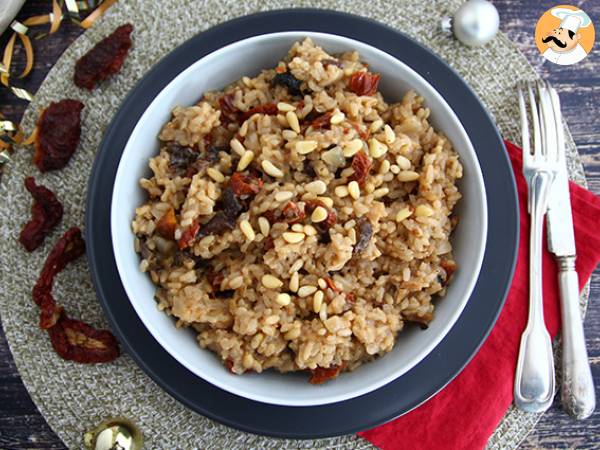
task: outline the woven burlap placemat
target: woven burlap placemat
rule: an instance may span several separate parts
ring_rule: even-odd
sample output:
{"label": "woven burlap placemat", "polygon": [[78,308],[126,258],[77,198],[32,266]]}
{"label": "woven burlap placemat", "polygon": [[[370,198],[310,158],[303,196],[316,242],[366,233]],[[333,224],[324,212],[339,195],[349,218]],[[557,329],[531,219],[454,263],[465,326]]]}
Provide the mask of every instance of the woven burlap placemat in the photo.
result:
{"label": "woven burlap placemat", "polygon": [[[270,439],[233,430],[191,412],[167,395],[125,354],[113,363],[88,366],[63,361],[52,351],[46,333],[38,329],[38,311],[31,299],[31,291],[48,251],[59,236],[70,226],[83,226],[87,183],[93,160],[104,130],[126,94],[147,71],[165,54],[190,37],[220,22],[257,11],[290,7],[316,7],[334,9],[367,16],[401,30],[432,49],[458,71],[478,94],[493,116],[504,138],[519,141],[518,115],[514,93],[514,81],[537,76],[526,60],[504,35],[500,35],[490,44],[480,49],[469,49],[442,33],[439,26],[440,19],[457,8],[461,1],[441,2],[387,0],[364,2],[335,0],[311,1],[179,1],[123,0],[68,48],[50,72],[26,112],[22,123],[26,130],[32,130],[39,109],[66,96],[81,99],[86,105],[83,115],[83,137],[76,153],[66,169],[42,175],[32,166],[30,149],[19,149],[0,185],[0,255],[0,312],[2,323],[18,369],[33,400],[51,427],[70,449],[81,449],[83,432],[109,416],[126,416],[139,424],[145,436],[147,449],[200,448],[204,449],[373,448],[368,442],[353,435],[310,441]],[[76,89],[72,83],[74,61],[117,26],[127,21],[135,24],[134,46],[120,74],[91,93]],[[40,249],[28,255],[17,242],[19,230],[30,214],[31,199],[23,186],[23,178],[29,174],[55,191],[65,206],[64,220]],[[91,284],[86,262],[84,257],[61,273],[54,289],[55,297],[74,316],[101,327],[107,326]],[[488,443],[490,449],[514,449],[535,425],[540,415],[526,414],[511,408]],[[571,178],[585,185],[583,169],[569,134],[567,138]]]}

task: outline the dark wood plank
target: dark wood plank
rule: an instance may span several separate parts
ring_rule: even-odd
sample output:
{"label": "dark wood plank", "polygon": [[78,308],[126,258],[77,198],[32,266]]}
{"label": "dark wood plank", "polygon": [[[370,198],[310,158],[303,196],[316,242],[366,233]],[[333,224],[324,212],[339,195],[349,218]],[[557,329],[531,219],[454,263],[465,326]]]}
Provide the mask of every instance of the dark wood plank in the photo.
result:
{"label": "dark wood plank", "polygon": [[[501,16],[501,27],[525,55],[540,74],[551,81],[559,90],[563,104],[563,111],[583,159],[590,188],[596,193],[600,192],[600,129],[594,126],[600,111],[600,48],[596,48],[584,62],[573,67],[562,67],[543,62],[533,43],[532,34],[536,21],[543,11],[558,3],[553,1],[523,2],[516,0],[495,0]],[[0,329],[0,448],[9,450],[32,449],[64,449],[65,447],[48,426],[29,397],[20,379],[3,334]],[[557,449],[599,449],[600,410],[586,421],[574,421],[563,414],[558,400],[540,422],[535,431],[526,439],[521,448],[526,450]],[[48,71],[61,54],[82,31],[76,25],[66,22],[55,35],[39,41],[34,41],[36,52],[35,66],[30,76],[18,85],[34,92],[38,88]],[[597,393],[600,391],[600,285],[600,270],[592,278],[591,303],[585,325]],[[0,112],[12,120],[19,121],[27,103],[12,96],[0,87]],[[48,13],[50,8],[48,0],[29,0],[17,17],[22,20],[33,15]],[[581,4],[597,26],[600,22],[600,2],[587,2]],[[23,63],[23,55],[19,53],[16,57],[17,65]],[[8,37],[6,32],[0,39],[1,49]]]}

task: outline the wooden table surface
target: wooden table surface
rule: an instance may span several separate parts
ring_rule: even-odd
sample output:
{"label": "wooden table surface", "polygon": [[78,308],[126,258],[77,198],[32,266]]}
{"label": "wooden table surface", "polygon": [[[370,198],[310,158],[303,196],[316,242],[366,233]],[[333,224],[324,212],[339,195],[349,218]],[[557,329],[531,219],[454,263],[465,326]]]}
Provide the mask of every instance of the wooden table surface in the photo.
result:
{"label": "wooden table surface", "polygon": [[[536,21],[542,12],[560,2],[505,0],[496,0],[495,4],[500,12],[502,29],[525,54],[536,70],[559,90],[563,105],[563,111],[583,160],[590,189],[600,193],[600,131],[597,126],[597,118],[600,113],[600,46],[596,47],[584,62],[571,67],[554,65],[544,61],[537,51],[533,39],[533,31]],[[31,400],[19,377],[3,333],[0,328],[0,449],[65,449],[64,445],[50,429]],[[573,421],[561,410],[559,402],[555,401],[552,407],[542,419],[536,429],[522,445],[521,449],[600,449],[600,406],[591,418],[584,421]],[[45,39],[33,42],[36,52],[35,66],[30,76],[20,85],[35,93],[47,73],[63,51],[83,30],[66,20],[57,33]],[[590,305],[585,323],[589,355],[596,385],[597,398],[600,391],[600,270],[596,270],[592,278]],[[0,88],[0,112],[11,120],[18,121],[27,105],[24,101],[14,98],[6,89]],[[30,16],[50,12],[50,0],[29,0],[17,17],[22,20]],[[580,1],[579,5],[586,10],[596,25],[600,24],[600,2]],[[0,48],[4,48],[8,37],[6,32],[0,39]],[[22,61],[22,55],[17,55],[17,61]]]}

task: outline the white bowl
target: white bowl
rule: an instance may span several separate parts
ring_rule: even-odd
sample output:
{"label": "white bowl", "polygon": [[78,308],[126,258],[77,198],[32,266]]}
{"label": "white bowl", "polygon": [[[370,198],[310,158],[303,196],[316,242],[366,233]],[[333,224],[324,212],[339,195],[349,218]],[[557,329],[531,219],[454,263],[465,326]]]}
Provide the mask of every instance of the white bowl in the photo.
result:
{"label": "white bowl", "polygon": [[[487,211],[484,183],[475,151],[458,118],[439,94],[419,75],[403,63],[386,53],[358,41],[334,35],[300,31],[269,34],[249,38],[222,48],[202,58],[181,73],[160,92],[141,117],[130,137],[120,160],[112,197],[111,216],[112,243],[119,273],[126,292],[139,317],[156,340],[179,362],[199,377],[229,392],[257,401],[280,405],[303,406],[332,403],[356,397],[381,387],[408,371],[433,350],[457,320],[469,298],[478,276],[484,252],[487,230]],[[317,386],[309,384],[305,374],[281,374],[270,371],[259,374],[234,375],[228,372],[213,353],[198,346],[193,330],[175,328],[173,319],[157,309],[154,298],[155,286],[148,275],[139,271],[139,257],[134,251],[134,236],[130,228],[135,208],[145,201],[146,196],[137,181],[149,174],[148,159],[159,151],[157,136],[161,128],[169,119],[173,106],[195,104],[204,91],[220,89],[244,75],[258,74],[261,69],[272,67],[284,56],[292,44],[308,35],[328,52],[335,53],[356,49],[374,72],[381,73],[380,89],[388,102],[399,101],[407,90],[414,89],[423,97],[431,112],[431,123],[451,140],[464,165],[464,177],[459,184],[463,197],[456,211],[461,219],[452,239],[459,267],[445,297],[436,302],[435,318],[425,331],[412,326],[401,332],[394,350],[376,361],[365,364],[351,373],[344,373],[336,380]]]}

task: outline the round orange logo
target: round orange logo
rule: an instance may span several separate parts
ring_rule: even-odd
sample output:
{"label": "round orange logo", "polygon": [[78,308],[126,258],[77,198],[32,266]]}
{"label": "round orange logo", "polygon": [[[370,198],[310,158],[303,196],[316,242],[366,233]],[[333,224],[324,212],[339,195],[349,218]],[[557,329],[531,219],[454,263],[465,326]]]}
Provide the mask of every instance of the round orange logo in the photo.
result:
{"label": "round orange logo", "polygon": [[535,31],[535,41],[538,49],[547,60],[560,65],[571,65],[583,60],[592,49],[595,38],[594,26],[589,16],[582,10],[576,7],[568,5],[558,5],[548,10],[542,15],[537,23]]}

